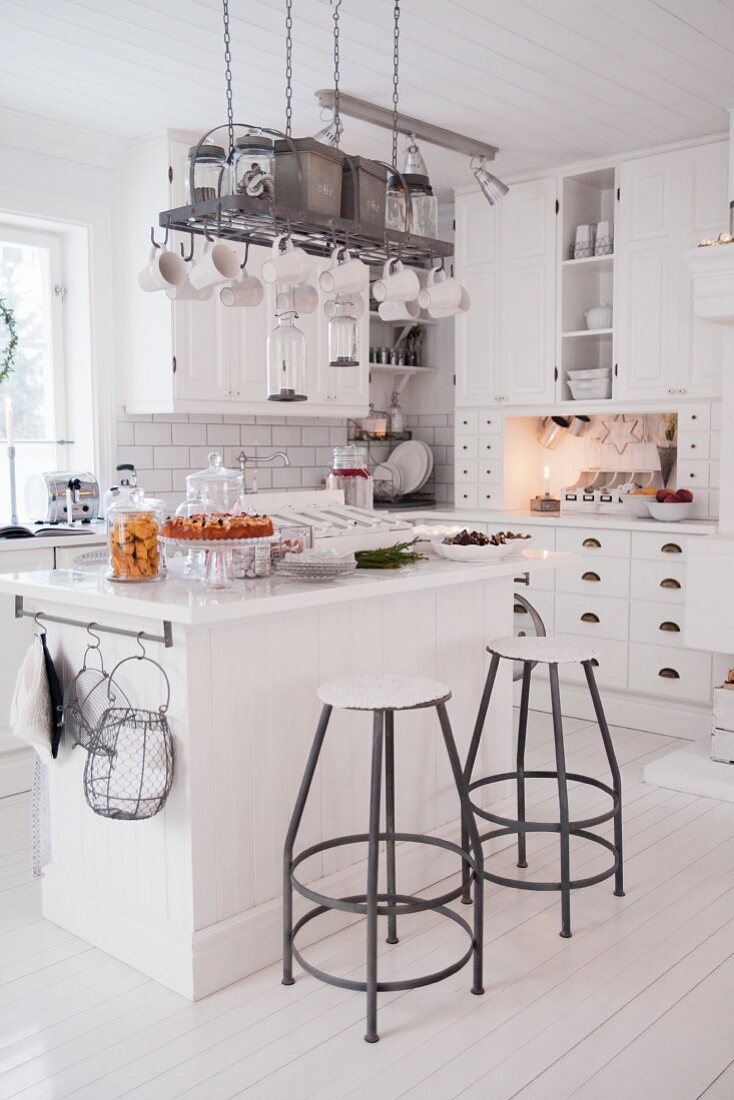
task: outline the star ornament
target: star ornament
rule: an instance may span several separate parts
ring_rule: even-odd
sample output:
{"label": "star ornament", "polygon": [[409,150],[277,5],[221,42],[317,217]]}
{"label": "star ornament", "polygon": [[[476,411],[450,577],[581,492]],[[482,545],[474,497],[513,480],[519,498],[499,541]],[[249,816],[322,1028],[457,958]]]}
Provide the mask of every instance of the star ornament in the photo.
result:
{"label": "star ornament", "polygon": [[605,433],[599,439],[600,443],[613,445],[617,454],[622,455],[629,444],[642,442],[642,438],[638,431],[641,422],[639,418],[620,413],[611,420],[603,419],[601,423]]}

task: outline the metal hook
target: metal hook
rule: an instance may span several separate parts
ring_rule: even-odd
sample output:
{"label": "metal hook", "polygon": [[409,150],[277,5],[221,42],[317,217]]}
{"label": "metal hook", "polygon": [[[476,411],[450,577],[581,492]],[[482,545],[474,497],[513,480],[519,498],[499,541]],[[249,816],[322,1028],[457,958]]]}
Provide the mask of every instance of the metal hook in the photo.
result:
{"label": "metal hook", "polygon": [[243,262],[240,265],[240,270],[244,271],[248,262],[250,242],[249,239],[245,243],[245,250]]}
{"label": "metal hook", "polygon": [[286,227],[285,240],[287,241],[291,239],[292,234],[292,230],[290,218],[286,218]]}
{"label": "metal hook", "polygon": [[217,238],[221,238],[222,223],[221,219],[222,215],[221,203],[219,203],[217,209],[217,227],[216,234]]}
{"label": "metal hook", "polygon": [[39,621],[43,613],[38,611],[34,616],[34,625],[40,629],[43,637],[45,637],[47,632],[45,627]]}
{"label": "metal hook", "polygon": [[101,645],[101,638],[99,634],[95,633],[93,629],[97,624],[94,622],[90,622],[86,629],[89,636],[93,639],[95,644],[91,642],[88,643],[89,647],[94,649],[99,650]]}
{"label": "metal hook", "polygon": [[151,227],[150,234],[150,241],[155,249],[167,247],[169,236],[169,228],[166,224],[165,231],[165,236],[161,245],[155,239],[155,227]]}
{"label": "metal hook", "polygon": [[209,231],[208,224],[208,219],[204,219],[203,225],[203,229],[204,235],[206,239],[209,243],[215,243],[215,238],[209,235]]}
{"label": "metal hook", "polygon": [[185,262],[189,262],[193,259],[194,253],[194,235],[193,231],[190,231],[190,247],[188,255],[185,254],[184,246],[182,242],[180,245],[180,249],[181,255]]}
{"label": "metal hook", "polygon": [[137,634],[136,639],[138,645],[141,651],[140,654],[135,654],[136,659],[141,660],[146,658],[147,656],[145,648],[142,642],[142,638],[144,634],[144,631],[142,631]]}

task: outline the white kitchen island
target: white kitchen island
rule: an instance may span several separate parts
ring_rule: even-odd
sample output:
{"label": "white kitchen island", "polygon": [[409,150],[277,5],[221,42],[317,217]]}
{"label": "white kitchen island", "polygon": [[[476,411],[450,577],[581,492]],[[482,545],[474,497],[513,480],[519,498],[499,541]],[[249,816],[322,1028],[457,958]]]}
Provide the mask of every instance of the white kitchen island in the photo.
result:
{"label": "white kitchen island", "polygon": [[[162,635],[164,622],[171,623],[172,647],[146,642],[147,653],[162,664],[171,682],[170,721],[174,739],[174,783],[164,810],[150,821],[130,822],[99,818],[86,805],[82,783],[86,751],[63,744],[51,770],[52,858],[43,878],[43,910],[45,917],[193,1000],[276,961],[281,952],[281,858],[283,838],[320,709],[315,690],[326,679],[358,673],[390,672],[438,678],[453,689],[449,710],[460,752],[466,751],[487,669],[486,641],[512,631],[514,578],[525,571],[551,570],[568,555],[527,551],[491,565],[467,565],[432,559],[396,572],[361,572],[333,584],[306,585],[277,577],[238,583],[222,593],[202,592],[174,576],[158,583],[116,586],[95,573],[63,570],[0,575],[0,593],[23,597],[24,608],[75,621]],[[363,713],[335,712],[299,840],[304,847],[327,837],[366,831],[371,722]],[[397,820],[399,829],[458,838],[457,805],[434,711],[419,710],[396,717]],[[308,879],[330,894],[358,892],[364,876],[362,845],[326,852],[309,860]],[[510,667],[498,678],[483,746],[485,770],[504,771],[512,766]],[[454,857],[433,849],[400,859],[401,893],[425,886],[456,870]],[[79,669],[88,638],[83,628],[48,623],[48,641],[68,677]],[[163,700],[162,681],[154,668],[132,665],[141,675],[127,682],[134,704],[154,710]],[[102,649],[107,667],[137,651],[135,639],[103,633]],[[314,939],[333,929],[313,922]]]}

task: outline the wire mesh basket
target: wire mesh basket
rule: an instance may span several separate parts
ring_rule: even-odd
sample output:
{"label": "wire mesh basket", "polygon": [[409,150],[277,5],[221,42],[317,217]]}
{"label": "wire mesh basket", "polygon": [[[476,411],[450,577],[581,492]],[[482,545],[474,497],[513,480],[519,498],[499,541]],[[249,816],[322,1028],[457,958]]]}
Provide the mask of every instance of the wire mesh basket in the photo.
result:
{"label": "wire mesh basket", "polygon": [[115,676],[122,665],[130,661],[145,661],[158,668],[165,682],[167,695],[165,703],[155,711],[129,706],[108,706],[98,723],[90,742],[84,773],[84,790],[87,803],[94,812],[100,816],[117,820],[145,820],[159,813],[165,805],[173,780],[173,742],[166,714],[170,701],[170,684],[162,666],[145,655],[125,658],[116,665],[109,677],[108,685],[114,691]]}
{"label": "wire mesh basket", "polygon": [[[100,637],[93,632],[93,623],[87,627],[88,634],[95,640],[87,645],[81,668],[66,686],[63,701],[63,721],[64,731],[74,747],[78,745],[88,749],[99,721],[112,702],[121,705],[129,705],[129,701],[118,685],[111,683],[109,675],[105,669]],[[93,667],[87,663],[93,653],[98,655],[99,667]]]}

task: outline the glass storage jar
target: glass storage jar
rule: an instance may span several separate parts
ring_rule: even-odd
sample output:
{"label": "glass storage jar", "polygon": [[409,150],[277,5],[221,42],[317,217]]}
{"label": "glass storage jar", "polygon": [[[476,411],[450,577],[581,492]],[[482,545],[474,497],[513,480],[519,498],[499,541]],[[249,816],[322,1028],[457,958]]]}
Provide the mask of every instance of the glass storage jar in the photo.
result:
{"label": "glass storage jar", "polygon": [[277,325],[268,338],[267,349],[268,375],[268,400],[290,402],[307,400],[306,390],[306,340],[304,335],[295,324],[296,313],[288,311],[277,316]]}
{"label": "glass storage jar", "polygon": [[358,329],[357,322],[353,314],[354,308],[352,301],[346,298],[336,300],[334,315],[328,320],[328,348],[329,366],[338,368],[359,366],[358,347]]}
{"label": "glass storage jar", "polygon": [[208,454],[209,467],[186,477],[187,501],[205,500],[212,505],[211,511],[220,512],[229,512],[239,507],[240,499],[244,492],[244,478],[241,469],[227,468],[223,466],[221,453],[214,451]]}
{"label": "glass storage jar", "polygon": [[406,228],[406,195],[398,176],[392,173],[388,178],[386,194],[385,223],[386,228],[404,232]]}
{"label": "glass storage jar", "polygon": [[[229,177],[226,152],[223,147],[205,142],[200,146],[194,146],[189,149],[188,153],[184,185],[185,203],[189,205],[198,202],[216,199],[219,195],[228,193]],[[191,190],[191,170],[193,164],[194,191],[193,196]]]}
{"label": "glass storage jar", "polygon": [[411,197],[412,225],[411,231],[414,235],[438,239],[438,205],[437,198],[431,186],[428,176],[416,174],[409,174],[404,176]]}
{"label": "glass storage jar", "polygon": [[237,139],[234,144],[232,172],[232,194],[244,194],[248,197],[272,199],[274,191],[274,151],[272,139],[261,135],[247,135]]}
{"label": "glass storage jar", "polygon": [[352,444],[334,448],[331,471],[327,480],[327,488],[343,490],[345,499],[345,504],[368,510],[373,509],[373,480],[368,464],[367,449]]}
{"label": "glass storage jar", "polygon": [[130,491],[128,496],[111,504],[106,519],[108,554],[107,578],[114,581],[131,582],[157,580],[165,574],[165,566],[161,555],[159,536],[166,509],[162,501],[144,496],[143,489],[137,488]]}

